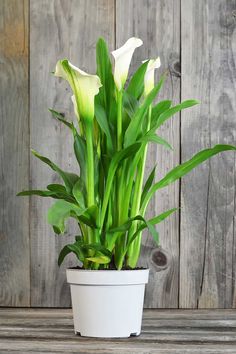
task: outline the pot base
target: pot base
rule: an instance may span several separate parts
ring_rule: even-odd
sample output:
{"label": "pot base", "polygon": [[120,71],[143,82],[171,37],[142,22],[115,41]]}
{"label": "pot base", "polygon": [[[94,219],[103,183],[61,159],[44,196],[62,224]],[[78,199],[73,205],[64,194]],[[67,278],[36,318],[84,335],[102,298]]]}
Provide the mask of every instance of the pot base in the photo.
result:
{"label": "pot base", "polygon": [[[122,337],[118,336],[120,337],[98,337],[101,338],[105,338],[103,339],[110,338],[123,338],[136,337],[140,336],[141,332],[137,333],[131,333],[130,335],[126,335]],[[95,336],[90,336],[83,334],[82,334],[79,332],[76,331],[74,332],[76,336],[77,335],[81,337],[92,338],[98,338],[97,336],[93,337]]]}

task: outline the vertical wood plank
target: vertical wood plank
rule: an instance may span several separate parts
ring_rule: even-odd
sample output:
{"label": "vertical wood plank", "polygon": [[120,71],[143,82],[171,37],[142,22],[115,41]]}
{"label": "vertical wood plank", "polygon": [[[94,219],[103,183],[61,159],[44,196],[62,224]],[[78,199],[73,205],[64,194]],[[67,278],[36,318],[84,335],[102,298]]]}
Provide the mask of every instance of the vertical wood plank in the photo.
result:
{"label": "vertical wood plank", "polygon": [[[50,117],[47,108],[52,107],[73,117],[73,111],[71,101],[71,92],[66,83],[53,77],[50,73],[55,67],[57,60],[66,57],[76,65],[88,72],[95,72],[95,48],[98,37],[103,35],[113,50],[114,42],[114,1],[108,0],[31,0],[31,8],[30,12],[31,20],[30,31],[31,29],[30,41],[31,45],[30,64],[31,101],[30,105],[31,127],[31,143],[34,148],[49,157],[64,169],[74,171],[78,168],[73,155],[71,133],[65,127],[61,126]],[[32,202],[31,215],[31,256],[32,260],[31,275],[32,306],[69,306],[70,302],[69,288],[65,279],[65,267],[72,263],[67,262],[60,270],[57,265],[57,257],[59,251],[65,243],[72,240],[75,230],[73,226],[65,237],[56,237],[47,223],[46,216],[47,208],[51,205],[51,201],[34,198]],[[31,162],[31,173],[32,187],[41,187],[58,181],[56,175],[39,161],[32,157]]]}
{"label": "vertical wood plank", "polygon": [[0,239],[0,306],[29,306],[30,298],[30,279],[29,274],[30,270],[29,253],[29,230],[28,221],[29,203],[28,199],[20,199],[15,196],[22,188],[28,188],[29,158],[28,105],[28,2],[23,0],[0,0],[0,7],[0,123]]}
{"label": "vertical wood plank", "polygon": [[[181,189],[181,202],[182,206],[181,221],[180,268],[180,307],[218,308],[235,306],[236,302],[235,285],[235,227],[234,219],[235,205],[235,154],[230,152],[215,157],[182,180]],[[227,143],[236,144],[236,121],[235,117],[236,109],[236,73],[235,66],[236,54],[235,35],[236,23],[235,19],[236,1],[230,0],[204,1],[182,0],[181,14],[182,66],[182,99],[197,98],[201,101],[200,107],[182,112],[182,161],[186,160],[199,150],[213,145],[217,143]]]}
{"label": "vertical wood plank", "polygon": [[[170,74],[159,98],[162,99],[172,99],[175,104],[179,101],[180,89],[179,69],[180,51],[180,2],[171,0],[164,1],[148,0],[118,0],[116,3],[116,47],[121,46],[129,37],[134,36],[140,37],[143,41],[144,45],[136,50],[133,61],[134,65],[131,68],[131,72],[140,64],[142,60],[149,58],[161,57],[162,66],[157,75],[157,79],[162,71],[169,70]],[[140,265],[151,267],[150,279],[146,290],[145,307],[165,307],[170,308],[178,306],[178,290],[179,220],[178,213],[177,213],[161,224],[158,230],[160,234],[161,244],[163,248],[168,250],[171,258],[170,266],[159,274],[151,261],[151,254],[155,246],[150,236],[144,233],[143,240],[143,247]],[[164,137],[173,145],[175,152],[170,152],[153,145],[149,151],[147,162],[147,173],[149,173],[152,167],[157,163],[157,177],[158,179],[179,162],[179,119],[177,115],[175,118],[167,123],[161,130],[160,135]],[[148,213],[150,217],[168,209],[179,205],[179,187],[177,183],[159,192],[153,200],[150,205]]]}

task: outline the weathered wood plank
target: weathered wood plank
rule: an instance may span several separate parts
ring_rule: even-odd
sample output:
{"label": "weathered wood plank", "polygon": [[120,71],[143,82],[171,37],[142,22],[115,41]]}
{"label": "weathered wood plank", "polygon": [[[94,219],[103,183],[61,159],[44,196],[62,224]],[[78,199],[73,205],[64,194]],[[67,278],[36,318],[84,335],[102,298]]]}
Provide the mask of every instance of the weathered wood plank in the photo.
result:
{"label": "weathered wood plank", "polygon": [[29,274],[30,270],[29,253],[29,224],[28,220],[29,208],[29,203],[28,199],[20,200],[15,195],[23,188],[27,188],[29,183],[29,142],[28,119],[28,2],[21,0],[0,0],[0,7],[0,120],[0,243],[0,305],[11,306],[29,306],[30,296],[30,279]]}
{"label": "weathered wood plank", "polygon": [[[144,46],[138,48],[134,55],[134,64],[131,68],[131,71],[139,65],[142,60],[149,58],[155,58],[159,55],[161,58],[162,66],[156,77],[160,77],[160,73],[166,70],[170,70],[170,75],[160,96],[160,99],[173,99],[174,103],[179,102],[180,88],[180,80],[176,71],[172,71],[175,67],[178,72],[178,65],[180,58],[180,1],[135,0],[118,0],[116,6],[116,46],[119,47],[131,36],[138,36],[143,40]],[[146,290],[145,307],[164,307],[171,308],[178,307],[178,274],[179,270],[178,266],[179,248],[179,221],[178,212],[159,226],[160,237],[163,248],[169,251],[171,258],[170,266],[165,270],[159,273],[151,260],[151,255],[155,245],[150,236],[144,235],[143,240],[143,247],[140,265],[147,266],[151,268],[149,283]],[[159,178],[179,162],[179,120],[177,115],[173,120],[169,121],[161,130],[160,135],[166,138],[175,149],[174,153],[168,151],[155,145],[150,148],[147,161],[147,175],[157,162],[157,177]],[[151,203],[148,214],[152,216],[171,208],[179,205],[179,187],[177,183],[160,192]]]}
{"label": "weathered wood plank", "polygon": [[[180,319],[203,320],[236,320],[236,311],[232,311],[231,309],[212,309],[208,310],[204,309],[181,309],[181,311],[178,309],[145,309],[143,315],[145,319],[164,319],[162,320],[169,319]],[[18,319],[16,318],[26,317],[47,318],[72,318],[72,309],[50,308],[4,308],[6,307],[0,309],[1,320],[4,317]]]}
{"label": "weathered wood plank", "polygon": [[143,320],[142,333],[139,337],[135,337],[127,339],[101,339],[87,338],[74,335],[73,328],[72,311],[67,309],[29,309],[25,310],[21,309],[15,309],[15,316],[13,309],[0,309],[0,343],[1,353],[7,352],[36,353],[46,352],[47,353],[76,353],[92,353],[96,352],[101,353],[193,353],[203,354],[208,353],[235,353],[236,343],[236,315],[234,311],[221,310],[216,311],[200,310],[196,311],[188,310],[145,310]]}
{"label": "weathered wood plank", "polygon": [[[95,351],[99,353],[191,353],[235,353],[236,343],[236,324],[235,313],[232,311],[216,311],[217,320],[207,319],[209,317],[214,317],[214,312],[205,310],[195,311],[173,311],[145,310],[142,329],[142,333],[139,337],[135,337],[127,339],[101,339],[87,338],[74,335],[72,316],[71,310],[63,310],[53,309],[47,310],[43,309],[15,310],[15,323],[14,320],[14,310],[4,309],[0,309],[0,343],[1,353],[8,352],[35,353],[44,352],[48,353],[65,352],[72,353],[76,352],[83,353],[94,353]],[[227,320],[228,315],[234,316],[234,324],[231,319]],[[158,320],[156,317],[158,314],[164,318]],[[224,327],[220,326],[221,321],[226,322]],[[156,320],[150,322],[150,317],[156,318]],[[198,314],[198,319],[194,319],[194,314]],[[211,321],[212,325],[208,326]],[[180,319],[184,316],[184,320]]]}
{"label": "weathered wood plank", "polygon": [[[213,158],[181,181],[181,202],[182,208],[181,221],[180,266],[180,307],[219,308],[236,306],[235,283],[235,229],[234,216],[235,208],[235,155],[231,153],[225,153]],[[193,98],[200,99],[201,105],[197,108],[185,111],[181,114],[182,122],[181,126],[182,142],[182,161],[186,160],[199,150],[220,143],[228,143],[235,144],[236,138],[236,123],[235,116],[236,110],[235,91],[236,80],[235,61],[236,57],[235,36],[235,30],[236,26],[235,17],[236,2],[234,0],[200,1],[190,1],[182,0],[181,14],[182,67],[181,92],[182,99]]]}
{"label": "weathered wood plank", "polygon": [[[127,339],[99,339],[79,337],[74,335],[73,330],[72,314],[71,310],[55,309],[18,309],[15,310],[15,323],[14,321],[14,309],[0,309],[0,343],[1,353],[7,352],[36,353],[46,352],[63,353],[67,352],[72,353],[153,353],[187,353],[196,353],[200,354],[211,353],[235,353],[236,345],[236,312],[224,310],[220,311],[212,311],[202,310],[196,311],[188,310],[182,311],[172,310],[145,310],[141,336]],[[234,325],[231,319],[226,320],[229,316],[234,317]],[[220,326],[221,321],[225,322],[225,327]],[[208,326],[210,321],[212,321],[212,326]],[[150,318],[156,319],[150,322]],[[158,320],[158,313],[160,317]]]}
{"label": "weathered wood plank", "polygon": [[[114,43],[114,1],[106,0],[65,0],[59,1],[45,0],[39,1],[31,0],[31,33],[30,37],[31,43],[30,63],[31,101],[30,107],[31,119],[31,137],[32,147],[49,157],[65,169],[74,171],[78,168],[73,155],[72,139],[70,131],[52,120],[46,108],[54,106],[58,110],[73,115],[71,100],[71,93],[67,84],[49,74],[55,67],[57,60],[66,57],[81,68],[90,72],[95,71],[95,49],[96,41],[99,36],[104,36],[112,47]],[[46,220],[46,209],[52,202],[34,198],[32,202],[31,223],[31,256],[33,260],[31,267],[31,297],[33,306],[68,306],[70,302],[69,286],[66,284],[65,267],[73,262],[68,262],[59,270],[57,264],[57,258],[58,252],[65,243],[72,239],[75,228],[71,228],[67,236],[56,238]],[[57,181],[56,175],[34,158],[31,158],[31,169],[32,187],[38,187]]]}

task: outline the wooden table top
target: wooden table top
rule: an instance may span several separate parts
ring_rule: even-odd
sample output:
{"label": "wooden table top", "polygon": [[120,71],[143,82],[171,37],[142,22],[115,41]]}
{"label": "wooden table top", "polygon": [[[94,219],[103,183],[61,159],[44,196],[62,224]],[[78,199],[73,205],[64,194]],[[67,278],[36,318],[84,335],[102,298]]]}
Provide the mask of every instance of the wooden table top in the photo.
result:
{"label": "wooden table top", "polygon": [[137,353],[146,354],[150,353],[173,354],[206,354],[210,353],[215,354],[225,354],[232,353],[236,354],[236,310],[145,310],[143,319],[142,334],[138,337],[134,337],[126,339],[102,339],[84,338],[74,334],[73,326],[72,313],[70,309],[16,309],[0,308],[0,354],[8,353],[85,353],[111,353],[124,354]]}

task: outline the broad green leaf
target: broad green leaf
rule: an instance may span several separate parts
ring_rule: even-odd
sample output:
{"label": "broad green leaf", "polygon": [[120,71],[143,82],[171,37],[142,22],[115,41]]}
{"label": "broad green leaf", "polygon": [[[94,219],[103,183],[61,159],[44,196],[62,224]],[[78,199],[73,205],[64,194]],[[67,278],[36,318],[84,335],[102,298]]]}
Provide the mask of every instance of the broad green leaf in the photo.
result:
{"label": "broad green leaf", "polygon": [[79,178],[73,187],[72,194],[73,192],[73,195],[80,207],[84,209],[85,208],[86,192],[83,181]]}
{"label": "broad green leaf", "polygon": [[71,213],[73,212],[78,216],[84,213],[84,210],[74,204],[61,200],[56,202],[49,208],[48,213],[48,223],[53,226],[55,232],[59,234],[64,232],[65,230],[65,220],[69,217],[75,217],[75,215]]}
{"label": "broad green leaf", "polygon": [[166,186],[187,174],[188,173],[194,168],[205,161],[206,160],[215,155],[223,151],[232,150],[236,150],[236,146],[226,145],[217,145],[212,148],[206,149],[199,152],[195,155],[189,160],[176,167],[169,172],[168,171],[167,175],[158,182],[152,186],[150,190],[147,194],[143,202],[143,204],[142,208],[146,208],[147,204],[151,198],[152,196],[157,190]]}
{"label": "broad green leaf", "polygon": [[131,94],[134,98],[139,99],[141,96],[144,90],[144,78],[148,64],[149,61],[148,60],[141,64],[141,65],[133,75],[128,86],[126,90],[127,92],[127,93]]}
{"label": "broad green leaf", "polygon": [[47,187],[48,190],[51,191],[63,193],[67,193],[65,186],[60,184],[49,184]]}
{"label": "broad green leaf", "polygon": [[165,121],[175,114],[183,109],[185,109],[193,106],[199,104],[199,101],[195,100],[187,100],[183,102],[171,108],[170,108],[162,113],[157,120],[154,126],[155,130],[159,128]]}
{"label": "broad green leaf", "polygon": [[148,95],[145,99],[143,103],[137,110],[128,127],[125,133],[124,138],[124,147],[126,147],[134,143],[136,140],[140,131],[142,125],[142,121],[145,116],[146,113],[148,108],[151,104],[160,90],[164,82],[165,78],[164,75],[160,80],[159,82],[154,88]]}
{"label": "broad green leaf", "polygon": [[55,171],[58,173],[63,180],[65,184],[66,188],[69,193],[71,192],[74,184],[75,184],[79,177],[75,174],[66,172],[62,170],[55,164],[46,157],[41,155],[37,152],[35,150],[31,150],[35,157],[36,157],[48,165]]}

